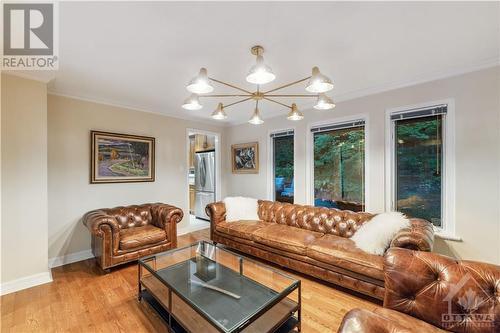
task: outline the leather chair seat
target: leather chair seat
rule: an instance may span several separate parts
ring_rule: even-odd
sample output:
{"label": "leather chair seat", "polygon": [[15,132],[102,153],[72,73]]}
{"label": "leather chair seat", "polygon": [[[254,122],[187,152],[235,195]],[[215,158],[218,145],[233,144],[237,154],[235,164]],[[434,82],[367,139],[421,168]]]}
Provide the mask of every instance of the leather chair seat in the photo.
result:
{"label": "leather chair seat", "polygon": [[121,229],[120,234],[119,248],[122,250],[130,250],[157,243],[166,240],[166,234],[164,230],[149,224],[143,226],[131,228]]}
{"label": "leather chair seat", "polygon": [[249,240],[253,240],[253,232],[254,232],[264,227],[271,225],[272,224],[261,221],[257,221],[250,220],[246,221],[223,222],[216,225],[216,230],[221,233],[228,235],[237,237]]}
{"label": "leather chair seat", "polygon": [[273,248],[294,253],[301,255],[306,255],[307,246],[325,234],[304,229],[297,228],[286,225],[276,224],[274,223],[253,232],[253,240],[258,243],[260,243]]}
{"label": "leather chair seat", "polygon": [[378,279],[383,281],[384,277],[383,256],[374,255],[366,252],[356,247],[355,243],[351,239],[332,235],[326,235],[311,243],[307,249],[307,256],[318,261],[346,269],[360,274]]}

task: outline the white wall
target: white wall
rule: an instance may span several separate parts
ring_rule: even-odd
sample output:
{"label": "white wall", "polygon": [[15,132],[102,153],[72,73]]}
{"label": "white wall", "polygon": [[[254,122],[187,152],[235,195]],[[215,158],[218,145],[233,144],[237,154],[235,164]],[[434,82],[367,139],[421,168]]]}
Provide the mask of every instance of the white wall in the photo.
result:
{"label": "white wall", "polygon": [[[80,221],[85,212],[99,208],[151,202],[165,202],[179,207],[186,213],[178,228],[185,227],[188,222],[187,151],[186,128],[201,129],[221,133],[222,128],[175,118],[52,95],[48,95],[48,110],[49,222],[48,230],[49,248],[49,258],[54,258],[90,250],[90,234]],[[122,133],[151,136],[156,138],[156,182],[139,183],[89,184],[90,152],[90,130],[99,130]]]}
{"label": "white wall", "polygon": [[[2,180],[1,189],[2,194],[1,229],[1,271],[2,294],[22,287],[27,287],[33,280],[39,283],[51,281],[47,263],[47,238],[48,223],[47,216],[47,91],[44,83],[3,74],[2,78],[1,103],[1,176]],[[22,278],[31,277],[30,282]]]}
{"label": "white wall", "polygon": [[[382,212],[385,208],[385,111],[390,108],[452,98],[455,100],[456,121],[456,234],[464,240],[462,242],[446,241],[436,238],[435,251],[461,258],[500,263],[500,212],[498,207],[500,200],[500,166],[499,157],[500,129],[499,82],[500,66],[463,75],[337,103],[337,107],[331,111],[305,110],[305,119],[299,122],[288,121],[285,116],[268,119],[263,125],[257,126],[245,124],[229,128],[226,133],[225,140],[226,146],[223,151],[228,154],[224,161],[227,194],[266,198],[267,192],[268,135],[271,130],[289,128],[295,128],[296,142],[295,178],[297,203],[306,203],[306,141],[308,124],[329,119],[337,119],[365,113],[368,117],[367,127],[368,137],[367,157],[368,177],[367,209],[373,212]],[[231,144],[258,141],[260,150],[260,174],[231,174],[230,158],[229,154]],[[265,105],[260,109],[265,114]]]}

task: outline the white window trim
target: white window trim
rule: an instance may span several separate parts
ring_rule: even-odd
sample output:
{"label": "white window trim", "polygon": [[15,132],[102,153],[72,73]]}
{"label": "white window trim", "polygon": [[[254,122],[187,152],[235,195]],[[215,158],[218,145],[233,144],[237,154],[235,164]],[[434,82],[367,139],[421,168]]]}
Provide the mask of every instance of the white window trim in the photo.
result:
{"label": "white window trim", "polygon": [[306,189],[307,187],[306,200],[307,204],[314,206],[314,164],[313,134],[310,129],[317,126],[331,125],[358,120],[364,120],[365,124],[364,126],[365,136],[364,141],[365,157],[365,191],[364,195],[365,199],[365,211],[372,211],[371,202],[369,194],[370,177],[369,166],[370,157],[369,142],[370,134],[369,136],[370,123],[368,114],[358,114],[352,116],[333,118],[323,121],[311,123],[308,123],[307,127],[306,142]]}
{"label": "white window trim", "polygon": [[395,174],[394,165],[395,161],[394,154],[394,123],[390,118],[391,114],[398,112],[404,112],[414,109],[430,107],[443,104],[447,104],[447,111],[443,129],[444,133],[443,137],[444,141],[443,148],[443,175],[444,179],[443,186],[442,202],[443,208],[443,216],[442,227],[434,227],[435,234],[441,238],[458,241],[462,240],[456,235],[455,224],[455,103],[453,98],[428,102],[419,104],[403,106],[394,108],[386,109],[386,125],[385,136],[386,140],[385,155],[385,191],[386,195],[385,200],[386,211],[393,211],[393,207],[395,192]]}
{"label": "white window trim", "polygon": [[269,130],[267,136],[267,150],[268,154],[267,173],[267,199],[273,201],[275,200],[274,195],[274,160],[273,138],[270,137],[274,133],[289,131],[294,131],[293,140],[293,148],[294,170],[293,174],[294,192],[294,203],[296,202],[297,188],[296,184],[297,176],[296,170],[297,152],[297,131],[295,127],[288,127],[286,128]]}

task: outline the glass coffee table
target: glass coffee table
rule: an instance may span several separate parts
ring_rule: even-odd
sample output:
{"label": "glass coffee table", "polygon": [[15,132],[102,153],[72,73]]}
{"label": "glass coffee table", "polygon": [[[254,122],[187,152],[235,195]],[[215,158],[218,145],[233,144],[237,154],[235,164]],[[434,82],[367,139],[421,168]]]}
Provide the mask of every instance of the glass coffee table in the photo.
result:
{"label": "glass coffee table", "polygon": [[200,241],[189,246],[153,255],[139,260],[138,282],[138,300],[147,302],[166,323],[171,331],[176,333],[187,332],[236,332],[255,333],[300,331],[301,325],[301,282],[266,265],[240,255],[206,241]]}

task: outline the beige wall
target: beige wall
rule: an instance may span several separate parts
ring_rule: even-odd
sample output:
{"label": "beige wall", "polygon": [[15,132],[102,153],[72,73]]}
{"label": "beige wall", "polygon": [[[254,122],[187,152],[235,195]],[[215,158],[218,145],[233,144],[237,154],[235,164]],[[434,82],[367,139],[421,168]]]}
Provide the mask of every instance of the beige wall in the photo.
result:
{"label": "beige wall", "polygon": [[[329,119],[333,120],[365,113],[368,117],[367,129],[368,137],[367,145],[368,190],[367,197],[369,210],[375,212],[383,212],[385,207],[384,189],[385,185],[385,115],[386,109],[452,98],[455,100],[456,124],[455,134],[456,182],[456,234],[464,240],[461,242],[436,240],[435,251],[462,258],[473,259],[500,264],[500,218],[499,205],[500,199],[499,188],[500,180],[499,145],[500,141],[499,66],[455,77],[391,91],[339,103],[333,111],[306,111],[304,120],[300,122],[290,122],[283,116],[270,119],[260,126],[245,124],[228,129],[225,138],[226,146],[223,151],[229,154],[231,144],[253,141],[259,141],[261,170],[258,175],[231,175],[230,156],[224,158],[227,194],[267,198],[268,135],[271,130],[289,128],[296,128],[296,156],[295,163],[296,203],[306,203],[306,141],[308,124]],[[265,106],[261,109],[265,114]]]}
{"label": "beige wall", "polygon": [[[48,121],[49,209],[49,258],[58,257],[90,249],[90,234],[80,221],[83,214],[92,209],[150,202],[164,202],[178,206],[186,213],[188,212],[187,157],[186,128],[202,129],[215,132],[221,132],[221,128],[204,124],[153,114],[57,96],[48,95]],[[156,137],[156,181],[147,183],[89,184],[90,130],[97,130],[151,136]],[[186,226],[188,220],[186,216],[177,228]]]}
{"label": "beige wall", "polygon": [[6,283],[28,276],[41,275],[48,275],[47,256],[47,232],[48,228],[47,211],[47,95],[46,84],[9,75],[2,75],[1,106],[1,179],[2,205],[1,218],[2,222],[1,245],[1,262],[2,270],[1,281],[4,287]]}

